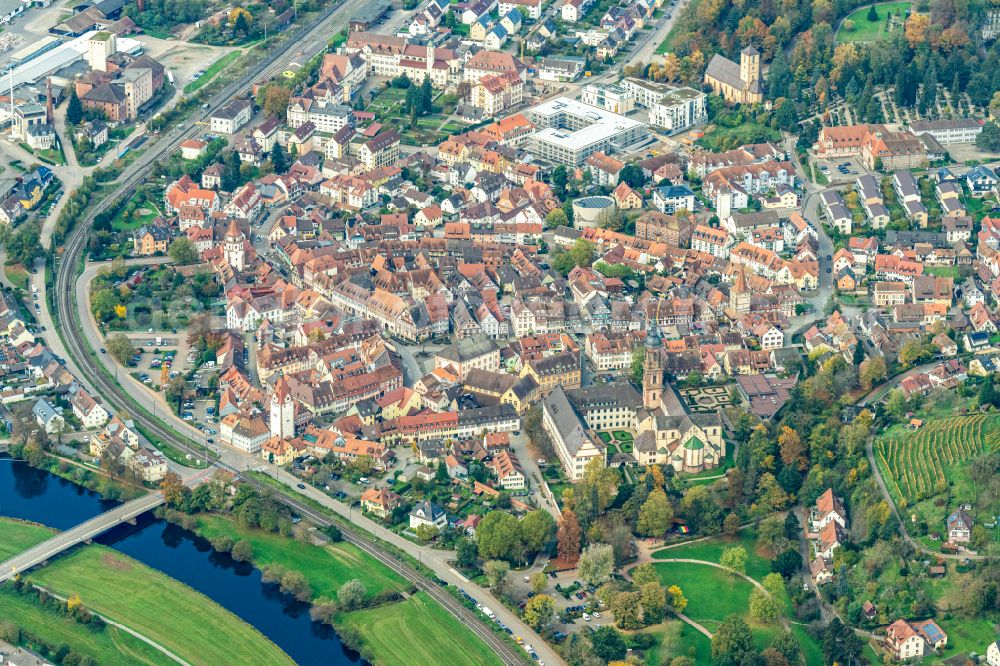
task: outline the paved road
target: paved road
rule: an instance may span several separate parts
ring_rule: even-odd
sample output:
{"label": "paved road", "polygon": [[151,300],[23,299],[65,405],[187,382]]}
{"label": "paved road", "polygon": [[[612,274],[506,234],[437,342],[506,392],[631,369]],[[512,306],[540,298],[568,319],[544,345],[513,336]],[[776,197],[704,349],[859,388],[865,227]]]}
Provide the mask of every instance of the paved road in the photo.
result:
{"label": "paved road", "polygon": [[[102,208],[130,194],[142,180],[152,162],[176,149],[180,142],[200,132],[197,123],[235,95],[248,92],[252,82],[273,76],[284,68],[286,63],[304,54],[318,53],[325,47],[330,34],[334,34],[345,25],[349,17],[364,5],[367,0],[351,0],[332,9],[328,17],[316,23],[302,39],[292,41],[288,48],[259,70],[221,91],[210,102],[210,110],[196,115],[163,137],[125,171],[118,185],[102,206],[93,208],[77,225],[70,237],[56,279],[56,297],[64,337],[69,354],[84,371],[79,377],[86,377],[111,406],[131,412],[134,420],[156,437],[194,455],[204,455],[193,446],[203,437],[187,434],[190,426],[178,424],[175,416],[169,415],[164,422],[130,406],[131,393],[99,371],[95,354],[83,335],[75,301],[75,268],[83,251],[90,226]],[[490,629],[446,591],[431,583],[401,562],[397,568],[418,586],[424,589],[477,634],[507,663],[521,663],[524,655],[497,638]],[[461,576],[453,572],[443,555],[388,534],[389,539],[410,555],[426,563],[442,580],[475,588]],[[515,631],[536,645],[536,651],[543,660],[551,664],[563,663],[556,653],[513,614],[485,592],[476,592],[495,608],[498,616]],[[248,468],[249,457],[231,450],[214,447],[221,457],[214,465],[238,473]],[[283,494],[282,499],[299,513],[322,525],[330,523],[328,519],[294,497]],[[367,529],[366,518],[355,514],[347,507],[314,490],[312,496]],[[393,561],[391,555],[357,535],[347,532],[351,540],[381,561]],[[260,482],[248,476],[245,481],[259,486]],[[372,522],[370,527],[374,532],[379,527]]]}
{"label": "paved road", "polygon": [[[477,587],[454,569],[451,561],[454,556],[453,551],[442,551],[418,545],[390,531],[353,508],[335,500],[310,484],[298,492],[343,517],[354,524],[406,553],[434,572],[440,579],[464,589],[480,602],[489,607],[496,613],[497,617],[534,647],[540,658],[548,664],[565,663],[543,639],[488,591]],[[284,470],[270,465],[264,465],[268,474],[291,488],[295,487],[301,481]],[[304,515],[315,521],[323,519],[330,521],[314,510]]]}
{"label": "paved road", "polygon": [[46,561],[76,544],[92,539],[118,524],[131,520],[139,515],[160,505],[165,501],[159,492],[154,492],[126,503],[59,534],[15,556],[0,564],[0,583],[17,574]]}
{"label": "paved road", "polygon": [[[352,531],[341,527],[345,540],[357,546],[376,559],[398,572],[445,607],[450,612],[471,629],[507,664],[522,664],[526,657],[517,649],[495,635],[484,623],[477,612],[467,608],[446,589],[429,581],[410,565]],[[309,488],[303,494],[332,508],[352,522],[405,551],[422,565],[431,569],[441,580],[467,590],[474,590],[475,586],[445,563],[443,567],[431,550],[418,547],[347,507],[331,500],[324,494]],[[307,505],[291,500],[296,512],[322,527],[332,524],[330,518]],[[512,614],[498,602],[486,604],[494,609],[498,618],[517,632],[522,623],[515,617],[508,621]],[[564,663],[539,637],[536,651],[542,660],[548,663]],[[295,482],[294,477],[282,472],[279,476],[279,480]],[[261,488],[268,488],[252,477],[248,482]],[[534,632],[520,633],[529,643],[529,636],[534,637]],[[484,595],[474,594],[478,598]]]}

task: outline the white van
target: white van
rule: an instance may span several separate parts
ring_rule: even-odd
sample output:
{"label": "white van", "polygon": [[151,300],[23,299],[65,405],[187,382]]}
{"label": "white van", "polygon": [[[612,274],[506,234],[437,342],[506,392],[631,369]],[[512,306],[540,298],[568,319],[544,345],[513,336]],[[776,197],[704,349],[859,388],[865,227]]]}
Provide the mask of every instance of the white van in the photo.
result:
{"label": "white van", "polygon": [[358,483],[362,485],[368,485],[370,480],[366,477],[363,477],[359,478]]}

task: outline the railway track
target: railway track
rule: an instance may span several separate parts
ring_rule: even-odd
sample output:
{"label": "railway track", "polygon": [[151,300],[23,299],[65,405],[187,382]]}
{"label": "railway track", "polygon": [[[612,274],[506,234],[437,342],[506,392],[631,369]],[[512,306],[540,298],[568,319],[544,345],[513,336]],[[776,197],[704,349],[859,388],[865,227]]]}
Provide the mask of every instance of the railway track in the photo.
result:
{"label": "railway track", "polygon": [[[471,610],[464,605],[443,587],[430,581],[406,562],[386,552],[348,528],[338,525],[345,539],[409,580],[420,590],[425,592],[443,606],[463,623],[470,628],[507,664],[524,664],[524,658],[517,650],[499,637]],[[335,524],[333,520],[308,506],[281,495],[284,500],[300,514],[319,526],[324,527]],[[268,488],[257,479],[243,479],[259,489]]]}
{"label": "railway track", "polygon": [[[165,134],[123,172],[113,192],[89,211],[76,225],[70,235],[57,270],[54,301],[57,306],[52,318],[57,322],[68,350],[89,381],[102,397],[118,410],[126,411],[147,431],[184,452],[199,458],[205,457],[190,437],[171,428],[142,410],[133,410],[126,391],[102,371],[91,347],[83,338],[78,312],[73,299],[76,268],[80,262],[96,216],[131,195],[144,180],[152,164],[165,155],[177,150],[182,142],[201,133],[200,123],[233,97],[250,93],[254,82],[270,78],[282,71],[301,54],[304,62],[327,47],[329,38],[345,27],[350,16],[366,4],[369,0],[350,0],[336,6],[318,23],[303,29],[271,58],[258,64],[240,80],[231,83],[211,97],[207,109],[200,109],[183,123]],[[381,562],[394,569],[439,603],[478,636],[507,664],[524,664],[524,656],[494,633],[482,620],[442,587],[433,583],[411,566],[350,529],[341,528],[345,539]],[[287,505],[322,528],[334,523],[331,519],[305,504],[280,492],[278,497]],[[261,482],[216,459],[212,464],[233,473],[243,481],[259,489],[267,488]]]}

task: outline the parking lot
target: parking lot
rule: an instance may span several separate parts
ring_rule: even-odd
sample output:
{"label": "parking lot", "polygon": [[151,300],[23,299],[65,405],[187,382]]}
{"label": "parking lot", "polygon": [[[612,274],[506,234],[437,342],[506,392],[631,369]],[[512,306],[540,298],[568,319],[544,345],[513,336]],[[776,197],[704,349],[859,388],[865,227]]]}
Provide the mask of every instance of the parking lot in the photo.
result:
{"label": "parking lot", "polygon": [[830,183],[839,183],[852,182],[860,176],[870,173],[859,157],[842,158],[827,160],[816,160],[815,164],[815,168],[829,179]]}

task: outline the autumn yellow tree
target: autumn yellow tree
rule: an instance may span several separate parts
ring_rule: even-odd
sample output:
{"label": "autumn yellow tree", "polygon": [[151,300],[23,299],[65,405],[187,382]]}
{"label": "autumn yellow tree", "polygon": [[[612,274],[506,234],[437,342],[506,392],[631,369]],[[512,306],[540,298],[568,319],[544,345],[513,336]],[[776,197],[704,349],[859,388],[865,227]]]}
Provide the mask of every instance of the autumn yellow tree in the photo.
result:
{"label": "autumn yellow tree", "polygon": [[120,304],[116,305],[114,309],[116,317],[120,319],[124,319],[127,315],[127,306]]}
{"label": "autumn yellow tree", "polygon": [[911,48],[915,48],[927,40],[928,32],[930,25],[930,20],[927,15],[918,13],[912,13],[905,23],[904,34],[907,41]]}
{"label": "autumn yellow tree", "polygon": [[689,603],[680,587],[676,585],[672,585],[666,590],[670,598],[670,604],[675,613],[681,614]]}
{"label": "autumn yellow tree", "polygon": [[658,465],[652,465],[647,468],[647,473],[651,475],[653,479],[654,487],[659,488],[664,488],[666,483],[665,477],[661,469]]}
{"label": "autumn yellow tree", "polygon": [[68,599],[66,603],[67,609],[71,611],[82,605],[82,601],[78,593],[73,593]]}
{"label": "autumn yellow tree", "polygon": [[679,57],[673,53],[668,53],[665,57],[661,69],[665,81],[674,81],[678,80],[681,74],[682,67],[682,63]]}
{"label": "autumn yellow tree", "polygon": [[235,25],[241,15],[243,15],[244,19],[248,22],[252,20],[252,16],[249,11],[242,7],[234,7],[229,13],[228,17],[231,25]]}
{"label": "autumn yellow tree", "polygon": [[797,432],[786,425],[781,428],[778,439],[780,450],[780,454],[782,461],[785,466],[789,466],[800,461],[803,455],[805,448]]}

